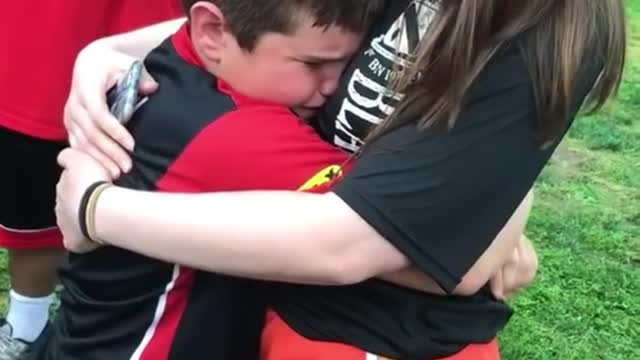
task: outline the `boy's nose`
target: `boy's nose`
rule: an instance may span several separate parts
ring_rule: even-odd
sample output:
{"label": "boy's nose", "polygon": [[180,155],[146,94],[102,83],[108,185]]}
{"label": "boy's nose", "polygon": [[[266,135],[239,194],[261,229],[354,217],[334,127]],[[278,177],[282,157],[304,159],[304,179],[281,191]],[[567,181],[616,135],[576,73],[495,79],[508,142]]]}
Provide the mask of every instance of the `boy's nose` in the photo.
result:
{"label": "boy's nose", "polygon": [[328,97],[332,95],[336,90],[338,86],[338,78],[336,77],[334,78],[326,79],[321,85],[319,90],[320,94],[324,96],[324,97]]}

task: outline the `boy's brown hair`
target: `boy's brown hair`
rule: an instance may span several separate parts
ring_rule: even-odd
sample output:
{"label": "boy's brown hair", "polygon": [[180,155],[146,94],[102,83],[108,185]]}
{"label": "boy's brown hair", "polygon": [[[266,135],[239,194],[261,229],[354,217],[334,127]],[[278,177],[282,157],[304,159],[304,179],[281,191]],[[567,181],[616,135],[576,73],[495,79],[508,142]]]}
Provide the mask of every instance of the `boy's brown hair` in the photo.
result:
{"label": "boy's brown hair", "polygon": [[385,0],[182,0],[184,10],[188,17],[192,6],[197,2],[206,1],[218,6],[226,18],[228,29],[237,39],[240,46],[248,51],[253,50],[260,36],[270,32],[289,34],[296,30],[297,20],[305,16],[315,19],[314,26],[324,27],[335,25],[356,33],[366,32],[373,21],[384,8]]}

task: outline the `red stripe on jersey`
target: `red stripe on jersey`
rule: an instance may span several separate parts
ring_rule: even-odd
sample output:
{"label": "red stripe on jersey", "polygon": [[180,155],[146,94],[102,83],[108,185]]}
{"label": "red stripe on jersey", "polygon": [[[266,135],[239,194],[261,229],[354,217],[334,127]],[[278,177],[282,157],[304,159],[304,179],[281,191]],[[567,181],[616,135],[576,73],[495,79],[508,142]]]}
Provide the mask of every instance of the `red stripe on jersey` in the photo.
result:
{"label": "red stripe on jersey", "polygon": [[194,283],[195,272],[190,269],[176,265],[177,277],[173,282],[173,288],[169,285],[166,293],[159,300],[156,317],[145,335],[145,337],[139,347],[131,358],[133,360],[151,360],[168,359],[178,326],[186,308]]}

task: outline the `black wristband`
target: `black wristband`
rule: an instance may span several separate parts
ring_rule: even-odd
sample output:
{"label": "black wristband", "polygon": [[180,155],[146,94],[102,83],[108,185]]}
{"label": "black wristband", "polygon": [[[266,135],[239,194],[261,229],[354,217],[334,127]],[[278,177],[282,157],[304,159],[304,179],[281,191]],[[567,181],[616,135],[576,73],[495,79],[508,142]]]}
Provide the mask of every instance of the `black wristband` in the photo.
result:
{"label": "black wristband", "polygon": [[96,189],[100,186],[107,183],[106,181],[99,181],[89,186],[85,191],[81,199],[79,208],[78,219],[81,232],[86,239],[92,240],[88,232],[87,223],[87,207],[90,199]]}

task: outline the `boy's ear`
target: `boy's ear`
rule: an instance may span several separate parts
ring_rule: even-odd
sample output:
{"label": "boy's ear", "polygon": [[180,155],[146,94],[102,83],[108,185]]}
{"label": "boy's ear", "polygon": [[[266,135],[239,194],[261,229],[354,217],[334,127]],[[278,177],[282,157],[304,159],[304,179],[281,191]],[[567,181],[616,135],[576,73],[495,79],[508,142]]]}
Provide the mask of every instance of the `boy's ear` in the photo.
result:
{"label": "boy's ear", "polygon": [[226,20],[222,12],[219,7],[212,3],[203,1],[198,1],[192,7],[190,13],[190,24],[191,38],[193,43],[200,50],[200,56],[206,57],[210,61],[218,62],[220,59],[221,51],[227,46],[225,38]]}

